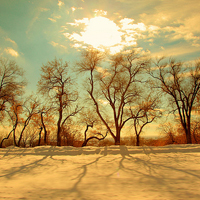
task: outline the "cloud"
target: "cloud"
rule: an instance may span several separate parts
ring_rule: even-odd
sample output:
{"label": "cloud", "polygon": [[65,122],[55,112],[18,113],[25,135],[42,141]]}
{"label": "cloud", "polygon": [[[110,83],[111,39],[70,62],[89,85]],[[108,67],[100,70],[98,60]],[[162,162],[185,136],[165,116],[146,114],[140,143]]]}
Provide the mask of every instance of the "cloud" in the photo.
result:
{"label": "cloud", "polygon": [[17,46],[16,42],[15,41],[10,39],[11,38],[6,37],[5,40],[6,41],[10,42],[16,46]]}
{"label": "cloud", "polygon": [[51,10],[47,8],[41,8],[43,7],[39,8],[41,12],[45,12]]}
{"label": "cloud", "polygon": [[55,47],[60,47],[66,49],[67,49],[67,47],[63,45],[60,45],[60,44],[53,41],[52,41],[48,43]]}
{"label": "cloud", "polygon": [[79,8],[72,6],[74,7],[71,7],[72,12],[76,11],[78,8],[78,10],[82,10],[84,8],[82,7],[77,7]]}
{"label": "cloud", "polygon": [[105,105],[109,104],[109,102],[105,100],[101,99],[98,99],[98,100],[101,104]]}
{"label": "cloud", "polygon": [[[99,49],[100,50],[105,50],[105,49],[109,50],[111,54],[112,54],[116,53],[120,51],[126,46],[132,46],[137,44],[136,40],[134,37],[133,33],[137,32],[133,29],[137,29],[144,30],[144,26],[141,22],[141,24],[132,25],[134,24],[128,25],[135,20],[131,19],[126,19],[122,20],[120,26],[119,26],[111,20],[105,17],[99,16],[100,17],[95,17],[90,19],[88,18],[79,19],[79,20],[75,19],[75,22],[69,23],[66,24],[77,27],[80,27],[81,24],[85,25],[83,29],[78,33],[77,32],[69,33],[64,33],[62,34],[77,45],[72,45],[72,47],[77,47],[75,48],[82,46],[82,44],[86,44],[91,45],[95,48]],[[96,10],[96,12],[105,12],[101,10],[100,10]]]}
{"label": "cloud", "polygon": [[151,56],[154,57],[164,57],[162,56],[168,57],[175,56],[179,56],[195,53],[196,51],[200,51],[200,48],[197,49],[197,47],[193,47],[187,44],[187,45],[185,44],[181,44],[183,45],[177,45],[166,47],[165,48],[161,46],[159,47],[162,48],[162,51],[159,51],[159,48],[158,51],[151,53]]}
{"label": "cloud", "polygon": [[58,0],[58,6],[61,7],[65,5],[64,2],[63,2],[60,0]]}
{"label": "cloud", "polygon": [[51,21],[54,22],[56,22],[56,19],[51,18],[47,18]]}
{"label": "cloud", "polygon": [[9,47],[5,48],[4,51],[8,54],[9,54],[14,57],[18,57],[19,55],[19,53],[15,50]]}
{"label": "cloud", "polygon": [[60,45],[59,44],[53,41],[51,41],[50,44],[55,47],[56,46]]}
{"label": "cloud", "polygon": [[103,78],[107,76],[108,76],[112,75],[107,71],[108,70],[101,67],[95,67],[95,69],[102,75],[102,79]]}
{"label": "cloud", "polygon": [[107,15],[107,11],[95,9],[93,12],[95,12],[95,16],[106,16]]}
{"label": "cloud", "polygon": [[200,1],[193,0],[189,1],[185,0],[174,0],[172,1],[161,1],[154,7],[153,12],[150,9],[148,13],[144,13],[140,14],[140,19],[144,24],[148,26],[152,26],[157,29],[151,30],[153,31],[152,37],[156,36],[156,34],[164,34],[166,39],[170,41],[184,40],[194,46],[200,46],[200,25],[199,21],[200,17],[199,9],[200,5]]}

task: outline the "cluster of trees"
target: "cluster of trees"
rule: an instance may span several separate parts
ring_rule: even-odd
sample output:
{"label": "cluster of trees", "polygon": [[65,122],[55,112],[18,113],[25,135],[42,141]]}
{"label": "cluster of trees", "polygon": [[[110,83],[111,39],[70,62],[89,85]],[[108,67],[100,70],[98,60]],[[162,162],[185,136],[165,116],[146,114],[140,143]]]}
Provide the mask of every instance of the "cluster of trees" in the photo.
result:
{"label": "cluster of trees", "polygon": [[[28,142],[30,146],[44,144],[50,144],[49,141],[53,141],[59,146],[64,145],[73,145],[73,141],[76,137],[80,138],[80,133],[84,132],[82,147],[85,146],[90,139],[103,140],[108,134],[114,139],[115,145],[119,145],[123,129],[129,127],[131,131],[136,138],[136,145],[140,145],[140,136],[145,126],[163,117],[167,113],[174,117],[184,132],[186,143],[192,143],[199,133],[200,88],[200,60],[190,65],[180,62],[175,62],[175,60],[162,58],[154,62],[150,59],[137,53],[134,49],[130,51],[126,51],[112,56],[108,56],[94,49],[83,50],[81,60],[75,64],[73,73],[76,73],[76,78],[72,79],[70,68],[67,62],[62,63],[62,60],[54,59],[41,67],[41,77],[38,83],[38,95],[25,97],[25,90],[26,82],[23,77],[23,72],[14,61],[0,58],[0,120],[3,126],[7,126],[9,130],[6,136],[0,140],[0,147],[2,147],[6,140],[12,137],[13,145],[18,146],[26,146]],[[77,82],[82,83],[84,87],[78,88],[85,91],[85,95],[79,96],[76,86]],[[88,129],[93,129],[88,136]],[[169,135],[172,133],[167,131]]]}

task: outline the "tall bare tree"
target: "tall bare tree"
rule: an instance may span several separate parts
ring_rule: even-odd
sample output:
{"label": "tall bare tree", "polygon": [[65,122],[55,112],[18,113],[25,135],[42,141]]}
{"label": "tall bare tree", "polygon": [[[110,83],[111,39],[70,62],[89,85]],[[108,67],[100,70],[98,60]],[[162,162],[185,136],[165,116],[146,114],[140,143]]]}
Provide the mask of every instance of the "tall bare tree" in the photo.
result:
{"label": "tall bare tree", "polygon": [[169,97],[170,101],[170,106],[172,106],[172,110],[174,114],[178,113],[179,119],[185,133],[187,143],[192,143],[191,132],[191,124],[192,112],[197,102],[197,96],[200,92],[200,59],[193,65],[185,64],[181,62],[176,62],[172,59],[165,63],[163,58],[154,63],[153,66],[149,70],[149,74],[153,77],[154,81],[152,84],[157,88],[161,89],[161,91]]}
{"label": "tall bare tree", "polygon": [[26,84],[26,82],[23,77],[23,70],[17,65],[15,61],[9,60],[5,58],[0,58],[0,118],[1,122],[4,116],[7,107],[11,107],[9,103],[13,104],[13,101],[16,101],[18,97],[20,97],[24,91],[24,88]]}
{"label": "tall bare tree", "polygon": [[[121,131],[124,126],[132,117],[125,114],[126,105],[133,103],[137,96],[139,92],[137,89],[137,84],[139,81],[137,78],[141,73],[148,62],[143,59],[137,55],[135,51],[121,53],[114,56],[108,61],[103,57],[101,52],[93,49],[88,50],[83,52],[82,57],[83,59],[77,65],[77,71],[86,73],[85,72],[89,73],[87,93],[88,93],[95,107],[96,112],[103,123],[106,127],[109,132],[114,139],[116,145],[120,145],[120,139]],[[105,66],[109,65],[109,67],[100,66],[100,63],[104,61],[105,62]]]}
{"label": "tall bare tree", "polygon": [[61,136],[60,134],[64,126],[69,118],[77,114],[80,110],[77,106],[74,108],[72,108],[73,104],[77,101],[78,97],[78,95],[77,91],[73,90],[73,83],[70,77],[69,71],[69,67],[67,62],[63,63],[62,60],[60,60],[54,59],[53,61],[49,62],[45,65],[42,66],[42,72],[40,81],[38,83],[38,88],[39,92],[47,97],[46,99],[49,101],[50,105],[58,115],[57,126],[57,145],[60,146],[61,144]]}

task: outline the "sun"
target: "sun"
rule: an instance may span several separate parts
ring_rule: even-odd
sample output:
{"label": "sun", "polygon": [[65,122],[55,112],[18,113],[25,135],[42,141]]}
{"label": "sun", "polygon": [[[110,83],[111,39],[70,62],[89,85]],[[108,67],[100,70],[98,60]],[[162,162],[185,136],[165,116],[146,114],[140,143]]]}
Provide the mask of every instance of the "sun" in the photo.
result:
{"label": "sun", "polygon": [[86,27],[84,32],[81,32],[83,42],[91,45],[95,48],[102,47],[100,46],[109,47],[119,44],[121,42],[121,38],[122,34],[119,30],[120,29],[114,22],[107,18],[100,16],[99,16],[89,20],[88,24]]}

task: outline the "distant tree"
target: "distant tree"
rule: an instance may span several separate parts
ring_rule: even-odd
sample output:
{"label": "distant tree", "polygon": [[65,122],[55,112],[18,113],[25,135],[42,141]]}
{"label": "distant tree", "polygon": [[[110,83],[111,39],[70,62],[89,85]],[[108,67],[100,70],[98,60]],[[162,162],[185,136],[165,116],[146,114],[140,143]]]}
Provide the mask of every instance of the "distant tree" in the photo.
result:
{"label": "distant tree", "polygon": [[22,130],[21,128],[20,135],[18,141],[17,146],[20,146],[22,138],[26,128],[27,128],[30,122],[33,118],[33,116],[38,114],[39,112],[39,101],[35,98],[31,96],[26,99],[28,100],[25,100],[22,106],[23,110],[23,114],[21,118],[21,125],[20,123]]}
{"label": "distant tree", "polygon": [[178,113],[179,119],[185,133],[187,143],[192,143],[191,131],[191,127],[192,111],[194,109],[197,102],[197,97],[200,91],[200,60],[193,65],[185,64],[181,62],[176,62],[172,59],[165,63],[163,58],[162,58],[155,62],[149,70],[149,74],[153,77],[154,80],[152,84],[159,89],[165,94],[169,97],[169,106],[173,108],[171,110],[174,114]]}
{"label": "distant tree", "polygon": [[4,58],[0,58],[0,120],[1,122],[4,117],[6,112],[6,109],[11,106],[9,105],[14,103],[12,102],[18,100],[16,99],[22,95],[24,91],[24,87],[26,86],[26,83],[23,77],[23,70],[17,65],[15,61],[9,60]]}
{"label": "distant tree", "polygon": [[63,63],[62,60],[60,60],[54,59],[53,61],[49,62],[45,65],[42,66],[42,72],[40,80],[38,83],[38,89],[40,93],[41,94],[46,96],[46,104],[49,103],[49,106],[56,112],[54,113],[58,115],[57,126],[57,145],[60,146],[61,144],[61,132],[64,126],[69,118],[76,115],[80,110],[77,105],[75,108],[72,108],[73,104],[77,101],[78,97],[78,95],[77,91],[73,90],[73,83],[70,77],[69,72],[69,67],[67,62]]}
{"label": "distant tree", "polygon": [[[33,116],[37,114],[38,112],[38,108],[39,104],[38,101],[31,96],[29,97],[23,101],[22,100],[17,102],[15,101],[14,100],[10,108],[7,112],[9,118],[8,118],[11,124],[12,129],[9,133],[8,136],[1,141],[1,145],[0,145],[2,148],[3,141],[9,138],[12,133],[13,133],[13,145],[16,146],[20,146],[22,141],[23,135],[31,120]],[[18,142],[17,139],[16,132],[18,129],[19,135]]]}
{"label": "distant tree", "polygon": [[[52,108],[47,106],[48,105],[44,105],[44,103],[40,103],[40,105],[38,109],[38,113],[37,114],[33,116],[32,122],[32,126],[37,127],[38,130],[40,130],[39,132],[38,147],[41,143],[41,139],[45,145],[46,143],[47,145],[47,139],[49,131],[48,128],[53,129],[51,128],[55,125],[55,121],[53,111],[52,113],[53,109]],[[44,132],[44,138],[42,138],[42,132]]]}
{"label": "distant tree", "polygon": [[[135,51],[120,53],[114,56],[108,61],[103,57],[101,52],[93,49],[86,50],[82,54],[82,60],[77,65],[77,70],[81,73],[88,73],[89,77],[87,83],[88,85],[87,92],[89,95],[93,105],[95,106],[95,111],[113,138],[114,138],[116,146],[120,144],[120,139],[121,131],[124,126],[132,117],[125,114],[126,105],[134,103],[139,91],[137,89],[137,83],[140,82],[137,78],[142,72],[147,64],[148,66],[148,61],[139,56]],[[105,66],[109,65],[108,68],[100,66],[100,63],[104,61],[105,62]]]}
{"label": "distant tree", "polygon": [[129,111],[131,114],[133,122],[133,126],[136,137],[136,146],[139,146],[140,144],[140,135],[142,132],[144,127],[149,124],[156,120],[157,118],[161,117],[161,112],[158,105],[159,103],[159,98],[157,97],[152,98],[149,94],[146,98],[142,98],[142,100],[137,100],[137,104],[133,109],[130,105],[129,110]]}
{"label": "distant tree", "polygon": [[17,146],[16,137],[16,130],[20,122],[20,116],[23,110],[22,107],[22,103],[16,103],[14,100],[11,104],[10,108],[7,112],[9,117],[8,116],[8,121],[10,121],[12,129],[7,136],[8,137],[6,137],[1,140],[0,147],[2,147],[4,140],[8,140],[12,133],[13,137],[13,145],[16,146]]}

